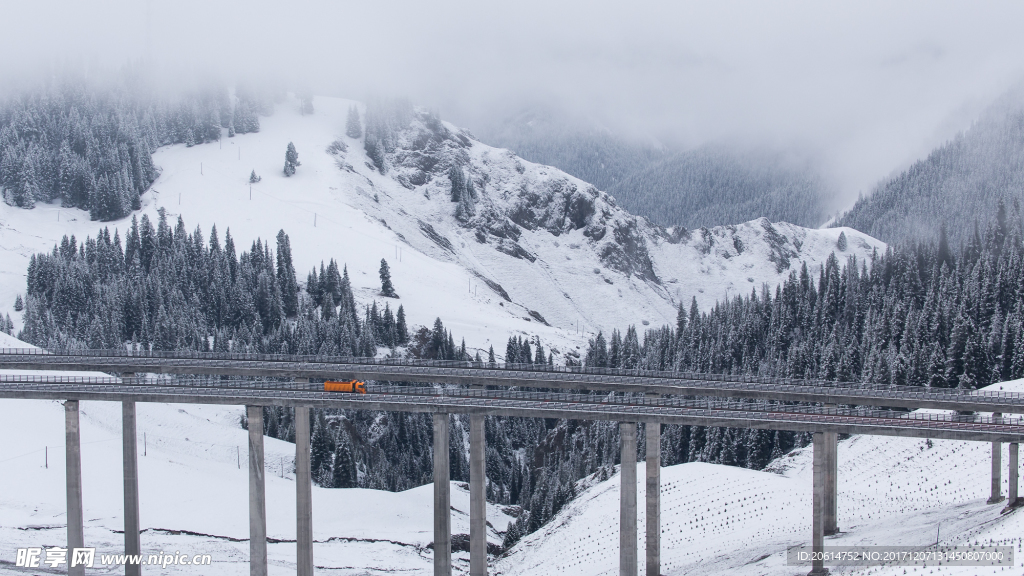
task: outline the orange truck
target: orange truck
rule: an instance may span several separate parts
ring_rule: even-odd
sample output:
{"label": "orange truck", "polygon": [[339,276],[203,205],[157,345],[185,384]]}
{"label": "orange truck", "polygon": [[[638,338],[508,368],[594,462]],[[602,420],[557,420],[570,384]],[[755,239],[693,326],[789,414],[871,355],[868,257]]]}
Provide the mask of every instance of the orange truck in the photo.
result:
{"label": "orange truck", "polygon": [[335,392],[352,393],[365,394],[366,392],[365,383],[360,381],[352,380],[350,381],[328,381],[324,383],[324,390],[328,392]]}

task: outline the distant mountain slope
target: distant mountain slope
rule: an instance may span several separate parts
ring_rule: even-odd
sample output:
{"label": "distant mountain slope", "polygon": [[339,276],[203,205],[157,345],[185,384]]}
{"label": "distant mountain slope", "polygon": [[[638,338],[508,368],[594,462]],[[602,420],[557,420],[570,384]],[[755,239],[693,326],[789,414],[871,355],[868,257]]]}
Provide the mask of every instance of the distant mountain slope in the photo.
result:
{"label": "distant mountain slope", "polygon": [[627,209],[646,216],[664,226],[681,225],[689,228],[737,223],[761,217],[812,227],[820,226],[827,218],[826,183],[805,170],[788,167],[781,159],[762,153],[737,153],[718,147],[704,147],[673,155],[635,172],[613,185],[608,191]]}
{"label": "distant mountain slope", "polygon": [[779,156],[764,152],[740,152],[722,147],[708,146],[681,152],[623,137],[591,121],[570,119],[568,115],[539,107],[510,116],[504,120],[482,124],[477,134],[485,143],[510,149],[526,160],[556,167],[612,194],[623,207],[662,226],[709,227],[734,224],[762,217],[814,227],[825,221],[831,205],[826,201],[829,186],[805,167],[794,166]]}
{"label": "distant mountain slope", "polygon": [[933,151],[929,155],[898,175],[881,183],[869,196],[859,199],[853,208],[836,221],[835,225],[852,227],[888,242],[936,238],[941,224],[946,223],[951,244],[967,241],[973,233],[975,221],[984,221],[987,216],[996,212],[996,205],[1001,198],[1009,205],[1024,198],[1024,110],[1003,108],[990,111],[968,130]]}

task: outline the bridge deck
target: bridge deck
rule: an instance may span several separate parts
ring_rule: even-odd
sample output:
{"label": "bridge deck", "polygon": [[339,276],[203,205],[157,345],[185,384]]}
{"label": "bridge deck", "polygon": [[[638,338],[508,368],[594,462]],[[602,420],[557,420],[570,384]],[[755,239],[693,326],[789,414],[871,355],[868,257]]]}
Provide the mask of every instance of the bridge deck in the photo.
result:
{"label": "bridge deck", "polygon": [[1,349],[0,368],[145,373],[224,375],[228,376],[396,381],[427,383],[453,383],[484,386],[612,391],[668,395],[705,396],[830,404],[883,406],[911,409],[923,408],[979,412],[1024,413],[1024,393],[930,388],[761,377],[534,365],[310,356],[186,352],[140,352],[81,350]]}
{"label": "bridge deck", "polygon": [[27,398],[217,404],[309,406],[323,408],[442,413],[457,413],[587,420],[631,421],[724,427],[861,434],[1019,443],[1024,437],[1024,421],[1018,418],[995,420],[988,416],[897,412],[889,410],[855,409],[787,405],[775,402],[651,397],[639,395],[606,395],[531,391],[401,386],[369,386],[367,394],[344,394],[323,392],[320,385],[290,382],[225,381],[211,378],[133,378],[123,382],[117,378],[95,378],[6,375],[0,378],[0,398]]}

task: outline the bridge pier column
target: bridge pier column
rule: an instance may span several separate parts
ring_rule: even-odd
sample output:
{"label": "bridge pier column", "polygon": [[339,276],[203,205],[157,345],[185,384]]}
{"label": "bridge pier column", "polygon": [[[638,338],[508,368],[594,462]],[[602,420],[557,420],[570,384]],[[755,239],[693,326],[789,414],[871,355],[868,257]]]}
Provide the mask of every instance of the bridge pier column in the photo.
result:
{"label": "bridge pier column", "polygon": [[67,495],[67,525],[68,575],[73,576],[84,576],[84,565],[71,567],[72,551],[76,548],[84,548],[84,524],[81,465],[79,404],[78,400],[67,400],[65,404],[66,428],[66,473]]}
{"label": "bridge pier column", "polygon": [[825,501],[824,534],[827,536],[836,534],[839,530],[837,524],[837,475],[838,469],[837,446],[838,434],[834,432],[824,432],[826,462],[825,469]]}
{"label": "bridge pier column", "polygon": [[[992,442],[992,454],[991,495],[987,502],[989,504],[999,503],[1004,499],[1001,493],[1001,442]],[[1000,422],[1002,415],[1001,413],[993,413],[993,422]]]}
{"label": "bridge pier column", "polygon": [[812,551],[816,557],[812,562],[812,569],[808,576],[821,576],[829,573],[820,557],[824,547],[825,525],[826,491],[827,451],[826,432],[814,432],[813,437],[813,489],[812,512]]}
{"label": "bridge pier column", "polygon": [[[124,491],[124,530],[125,552],[127,556],[141,555],[140,524],[140,511],[138,487],[137,428],[136,402],[132,401],[123,401],[122,406],[123,473]],[[141,576],[141,565],[136,563],[125,563],[125,576]],[[134,375],[122,375],[123,379]]]}
{"label": "bridge pier column", "polygon": [[636,479],[637,459],[637,423],[620,423],[621,456],[620,489],[620,576],[637,576],[637,505],[636,501],[637,489]]}
{"label": "bridge pier column", "polygon": [[433,438],[434,460],[433,464],[434,486],[434,576],[451,576],[451,528],[450,505],[449,414],[435,414],[433,416]]}
{"label": "bridge pier column", "polygon": [[1019,463],[1018,459],[1019,443],[1009,443],[1009,482],[1008,507],[1018,506],[1021,502],[1018,491],[1019,473]]}
{"label": "bridge pier column", "polygon": [[295,428],[296,450],[295,462],[296,476],[297,532],[297,576],[313,576],[313,539],[311,493],[310,413],[309,407],[295,407]]}
{"label": "bridge pier column", "polygon": [[249,438],[249,504],[250,526],[250,576],[267,576],[267,541],[265,488],[263,407],[259,406],[247,406],[247,414]]}
{"label": "bridge pier column", "polygon": [[660,452],[661,424],[648,422],[646,426],[646,567],[646,576],[660,576]]}
{"label": "bridge pier column", "polygon": [[472,414],[470,418],[470,576],[486,576],[487,572],[486,511],[486,476],[485,453],[485,420],[483,415]]}

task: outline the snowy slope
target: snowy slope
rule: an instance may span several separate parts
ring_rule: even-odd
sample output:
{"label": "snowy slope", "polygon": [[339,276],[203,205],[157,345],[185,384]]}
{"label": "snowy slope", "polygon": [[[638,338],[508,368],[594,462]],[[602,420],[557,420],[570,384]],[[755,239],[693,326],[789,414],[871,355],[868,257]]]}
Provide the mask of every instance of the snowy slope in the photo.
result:
{"label": "snowy slope", "polygon": [[[935,542],[937,528],[942,544],[997,543],[1013,544],[1017,558],[1014,569],[967,567],[891,568],[863,568],[857,573],[893,575],[912,574],[1024,574],[1020,555],[1024,528],[1024,513],[1020,509],[1002,516],[1003,505],[986,505],[990,488],[991,444],[937,440],[930,444],[920,439],[856,436],[839,443],[838,518],[841,534],[826,539],[826,545],[891,545],[924,546]],[[810,569],[786,565],[786,548],[810,543],[811,525],[812,451],[808,448],[793,451],[761,472],[698,462],[662,468],[662,573],[673,576],[687,574],[786,575],[805,573]],[[495,574],[522,576],[558,573],[565,576],[618,574],[619,474],[583,492],[543,529],[526,537],[496,564]],[[638,544],[642,564],[645,539],[643,464],[638,485]],[[991,389],[1024,391],[1024,380],[992,385]],[[1008,447],[1003,445],[1003,495],[1007,494]],[[832,573],[854,573],[853,569],[832,569]]]}
{"label": "snowy slope", "polygon": [[[472,348],[486,349],[492,343],[500,356],[510,332],[535,335],[562,354],[585,346],[587,335],[648,321],[653,327],[675,320],[674,304],[695,298],[704,309],[727,295],[746,294],[764,282],[774,285],[805,261],[814,271],[832,253],[862,257],[885,244],[850,229],[813,230],[762,220],[708,230],[663,230],[618,208],[611,197],[554,168],[533,164],[474,140],[468,133],[419,113],[398,137],[398,147],[387,159],[389,169],[384,176],[369,163],[361,141],[344,136],[345,115],[352,101],[317,97],[315,114],[300,116],[295,100],[280,105],[274,116],[263,118],[261,131],[194,147],[179,145],[159,149],[153,159],[163,172],[143,199],[143,209],[155,222],[157,208],[166,208],[172,220],[181,214],[190,230],[200,225],[206,238],[216,222],[222,239],[228,226],[240,250],[257,238],[272,239],[281,228],[289,234],[300,282],[314,265],[331,258],[346,263],[361,303],[378,297],[380,259],[388,259],[397,291],[412,324],[430,325],[437,316]],[[29,255],[50,250],[63,234],[94,235],[101,225],[79,210],[41,204],[29,212],[0,204],[0,312],[12,311],[15,295],[22,292]],[[447,169],[458,164],[480,194],[473,219],[457,221]],[[291,179],[282,174],[285,147],[294,141],[302,165]],[[347,146],[347,152],[330,155],[326,148],[337,139]],[[835,244],[841,231],[849,241],[844,253]],[[249,175],[254,169],[263,179],[250,190]],[[106,223],[124,232],[129,221]],[[11,314],[20,329],[20,314]]]}

